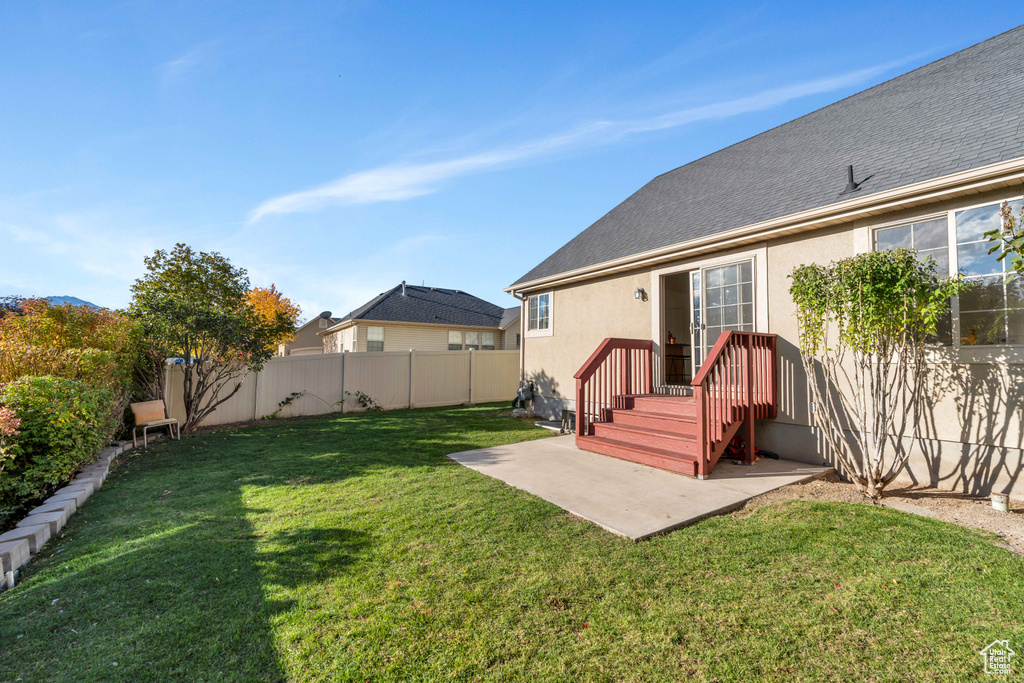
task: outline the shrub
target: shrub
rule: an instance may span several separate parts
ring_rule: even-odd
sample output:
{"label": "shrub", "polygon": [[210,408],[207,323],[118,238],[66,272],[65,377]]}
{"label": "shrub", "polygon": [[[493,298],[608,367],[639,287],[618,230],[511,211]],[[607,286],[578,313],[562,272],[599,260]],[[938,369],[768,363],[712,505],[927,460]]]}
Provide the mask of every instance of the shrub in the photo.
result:
{"label": "shrub", "polygon": [[30,299],[21,303],[20,314],[0,318],[0,385],[20,377],[49,375],[80,380],[121,393],[129,389],[139,353],[139,326],[125,315],[113,311],[69,305],[52,306],[46,300]]}
{"label": "shrub", "polygon": [[70,479],[78,469],[92,460],[98,450],[110,440],[116,423],[110,409],[115,397],[109,390],[92,386],[80,380],[43,376],[20,378],[4,386],[0,392],[0,406],[14,413],[19,421],[18,433],[4,437],[5,448],[9,453],[0,470],[0,529],[12,520],[15,514]]}

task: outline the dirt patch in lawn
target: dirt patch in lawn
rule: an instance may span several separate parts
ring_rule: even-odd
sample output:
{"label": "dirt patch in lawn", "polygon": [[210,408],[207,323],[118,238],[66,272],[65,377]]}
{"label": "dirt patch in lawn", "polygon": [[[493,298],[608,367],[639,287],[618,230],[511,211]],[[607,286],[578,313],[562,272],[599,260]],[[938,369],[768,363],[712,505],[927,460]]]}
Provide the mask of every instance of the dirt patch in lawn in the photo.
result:
{"label": "dirt patch in lawn", "polygon": [[1011,500],[1009,512],[999,512],[993,509],[989,498],[972,496],[956,492],[907,484],[895,484],[887,490],[881,501],[870,501],[852,484],[841,481],[834,473],[825,478],[787,486],[754,498],[732,515],[743,518],[758,508],[791,500],[831,501],[884,506],[995,534],[1002,540],[1001,545],[1020,555],[1024,555],[1024,504]]}

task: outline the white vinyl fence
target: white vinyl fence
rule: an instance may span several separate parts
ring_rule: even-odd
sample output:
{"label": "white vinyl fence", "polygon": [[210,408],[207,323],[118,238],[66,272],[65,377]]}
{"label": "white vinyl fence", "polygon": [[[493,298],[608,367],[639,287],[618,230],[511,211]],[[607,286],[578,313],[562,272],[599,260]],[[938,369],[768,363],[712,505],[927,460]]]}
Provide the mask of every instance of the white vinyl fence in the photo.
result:
{"label": "white vinyl fence", "polygon": [[[361,390],[388,410],[513,400],[519,382],[519,351],[467,351],[349,352],[329,354],[276,357],[267,362],[261,372],[247,374],[239,391],[202,422],[203,427],[258,419],[277,411],[280,403],[294,392],[303,394],[280,411],[281,418],[336,412],[354,412],[363,410],[354,395]],[[169,416],[184,421],[183,372],[180,366],[169,365],[166,398]]]}

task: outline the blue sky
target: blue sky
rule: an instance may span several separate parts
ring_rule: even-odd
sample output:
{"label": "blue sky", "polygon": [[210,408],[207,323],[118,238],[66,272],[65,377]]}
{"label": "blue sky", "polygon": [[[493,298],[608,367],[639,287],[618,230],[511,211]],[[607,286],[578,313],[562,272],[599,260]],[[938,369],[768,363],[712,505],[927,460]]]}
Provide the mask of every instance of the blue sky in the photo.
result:
{"label": "blue sky", "polygon": [[276,284],[311,316],[326,308],[342,314],[401,281],[462,289],[504,306],[516,303],[501,290],[656,175],[1019,24],[1019,2],[720,3],[422,3],[206,2],[3,3],[0,17],[0,294],[74,295],[108,307],[126,306],[144,255],[179,242],[222,253],[248,270],[254,285]]}

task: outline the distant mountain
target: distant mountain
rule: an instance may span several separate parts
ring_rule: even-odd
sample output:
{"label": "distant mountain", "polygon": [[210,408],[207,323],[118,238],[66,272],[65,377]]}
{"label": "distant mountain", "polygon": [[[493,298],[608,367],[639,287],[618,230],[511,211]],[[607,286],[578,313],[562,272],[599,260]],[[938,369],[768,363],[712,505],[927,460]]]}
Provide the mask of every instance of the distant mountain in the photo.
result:
{"label": "distant mountain", "polygon": [[[83,306],[94,309],[99,309],[100,307],[92,303],[73,296],[52,296],[48,297],[38,297],[47,299],[53,305],[57,306],[65,304],[69,304],[77,306]],[[0,295],[0,302],[14,301],[18,301],[24,297],[17,295]]]}
{"label": "distant mountain", "polygon": [[83,306],[94,309],[99,309],[100,307],[92,303],[73,296],[51,296],[45,298],[53,305],[58,305],[69,304],[77,306]]}

